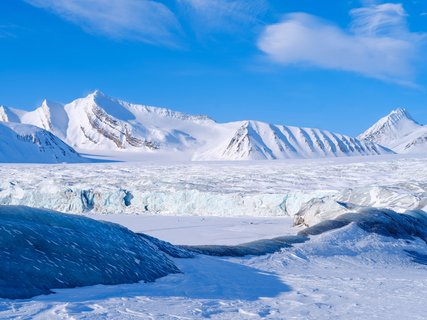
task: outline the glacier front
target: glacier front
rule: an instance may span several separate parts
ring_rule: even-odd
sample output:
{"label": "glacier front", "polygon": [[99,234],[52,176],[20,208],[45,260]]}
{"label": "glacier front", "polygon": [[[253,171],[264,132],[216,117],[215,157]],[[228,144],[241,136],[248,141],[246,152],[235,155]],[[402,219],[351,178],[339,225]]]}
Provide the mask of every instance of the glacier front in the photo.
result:
{"label": "glacier front", "polygon": [[[427,207],[427,185],[426,158],[402,158],[394,156],[384,158],[379,156],[376,161],[363,158],[324,160],[305,160],[246,163],[217,162],[207,163],[167,163],[161,164],[139,163],[119,163],[60,165],[0,165],[0,174],[3,178],[0,184],[0,205],[22,205],[56,210],[69,213],[172,215],[225,216],[291,216],[317,212],[318,207],[328,213],[341,214],[349,211],[338,204],[344,202],[360,206],[386,208],[401,212]],[[310,224],[320,222],[314,219]]]}

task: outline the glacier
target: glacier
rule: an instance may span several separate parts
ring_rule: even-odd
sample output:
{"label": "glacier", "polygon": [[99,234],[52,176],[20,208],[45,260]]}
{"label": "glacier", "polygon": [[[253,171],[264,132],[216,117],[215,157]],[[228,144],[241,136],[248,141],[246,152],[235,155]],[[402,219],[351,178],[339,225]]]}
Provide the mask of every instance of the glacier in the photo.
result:
{"label": "glacier", "polygon": [[100,284],[110,285],[143,281],[153,281],[168,274],[181,272],[177,266],[149,240],[134,233],[122,226],[106,222],[101,222],[82,216],[64,214],[56,212],[20,206],[0,206],[0,298],[21,299],[49,293],[54,289],[79,287]]}
{"label": "glacier", "polygon": [[426,158],[379,157],[377,162],[365,159],[305,160],[248,163],[244,164],[222,163],[166,163],[162,164],[144,163],[115,163],[59,165],[0,165],[0,174],[3,178],[0,182],[0,205],[21,205],[58,210],[66,213],[111,214],[230,216],[309,216],[321,209],[325,216],[316,214],[310,225],[349,211],[338,203],[342,202],[360,206],[386,208],[400,212],[412,209],[423,209],[427,207],[427,173],[425,169]]}
{"label": "glacier", "polygon": [[[91,266],[95,273],[98,262],[93,263],[80,253],[69,260],[25,260],[27,251],[2,244],[11,236],[2,227],[9,220],[0,218],[0,244],[8,256],[0,256],[0,261],[20,261],[18,271],[39,272],[34,267],[49,271],[47,287],[43,277],[29,277],[28,282],[13,281],[15,290],[31,289],[14,297],[29,297],[35,294],[54,294],[14,300],[0,298],[0,318],[74,318],[78,319],[97,318],[218,318],[231,319],[262,318],[363,319],[406,316],[412,319],[423,319],[427,306],[426,191],[427,173],[425,156],[393,156],[241,163],[225,162],[54,164],[0,164],[0,204],[22,204],[55,209],[62,208],[73,215],[59,215],[80,223],[73,226],[60,224],[43,228],[50,218],[38,225],[40,243],[48,243],[42,250],[49,251],[61,246],[61,255],[70,252],[63,249],[71,228],[79,235],[75,242],[87,247],[91,256],[101,254],[103,269],[119,272],[131,268],[115,285],[85,286],[98,282],[69,283],[58,273],[50,272],[63,266],[80,276],[81,266]],[[157,275],[150,278],[127,250],[135,242],[143,247],[148,259],[156,255],[160,261],[149,269]],[[19,246],[28,250],[41,249],[39,243],[30,238],[35,222],[17,224],[17,230],[24,230]],[[77,214],[118,223],[132,230],[83,218]],[[10,270],[1,269],[0,286],[6,284]],[[30,209],[36,219],[44,219],[46,210]],[[144,275],[147,282],[129,279],[135,271]],[[62,285],[56,278],[67,283]]]}

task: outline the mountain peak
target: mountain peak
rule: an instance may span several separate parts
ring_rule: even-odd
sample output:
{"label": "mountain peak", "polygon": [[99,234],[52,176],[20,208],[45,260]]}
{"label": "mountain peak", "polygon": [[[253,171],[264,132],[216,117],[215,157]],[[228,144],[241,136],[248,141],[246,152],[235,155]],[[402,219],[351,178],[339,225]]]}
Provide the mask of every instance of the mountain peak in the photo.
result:
{"label": "mountain peak", "polygon": [[48,112],[51,112],[52,110],[61,109],[63,108],[63,106],[62,104],[51,100],[45,99],[44,99],[40,107],[44,110]]}
{"label": "mountain peak", "polygon": [[406,109],[402,108],[397,108],[391,112],[386,116],[382,118],[366,131],[357,138],[373,142],[374,142],[392,149],[396,148],[400,143],[402,138],[423,127],[413,119]]}
{"label": "mountain peak", "polygon": [[87,95],[87,98],[95,98],[106,97],[108,96],[101,91],[102,90],[97,89]]}
{"label": "mountain peak", "polygon": [[45,109],[49,109],[50,105],[53,104],[52,102],[46,99],[44,99],[41,105],[42,108]]}
{"label": "mountain peak", "polygon": [[398,108],[394,110],[389,114],[389,115],[382,119],[385,119],[390,121],[393,123],[406,119],[410,120],[418,124],[412,117],[409,113],[405,108]]}

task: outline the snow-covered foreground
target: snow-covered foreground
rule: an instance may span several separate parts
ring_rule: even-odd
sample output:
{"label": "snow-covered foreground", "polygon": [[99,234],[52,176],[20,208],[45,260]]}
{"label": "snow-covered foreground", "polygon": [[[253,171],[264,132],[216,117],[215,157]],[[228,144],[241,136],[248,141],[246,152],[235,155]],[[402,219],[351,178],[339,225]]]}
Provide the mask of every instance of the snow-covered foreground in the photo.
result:
{"label": "snow-covered foreground", "polygon": [[384,207],[401,212],[410,209],[426,208],[427,190],[427,158],[404,158],[397,156],[392,157],[354,158],[345,158],[330,160],[306,160],[292,161],[233,163],[166,163],[162,164],[140,163],[126,163],[63,165],[0,165],[0,204],[21,205],[46,208],[69,213],[122,213],[139,214],[223,216],[292,216],[302,209],[314,199],[323,198],[327,202],[343,201],[365,206]]}
{"label": "snow-covered foreground", "polygon": [[[89,287],[55,290],[55,294],[24,300],[0,300],[0,319],[7,319],[229,319],[424,319],[427,312],[427,263],[426,228],[416,229],[425,224],[427,189],[427,158],[380,157],[376,159],[344,159],[309,161],[253,163],[108,164],[64,165],[46,166],[8,165],[0,166],[1,184],[0,199],[2,204],[24,204],[83,214],[93,218],[119,223],[136,232],[141,232],[175,244],[194,245],[233,245],[258,240],[298,234],[305,226],[293,227],[294,215],[298,213],[307,226],[349,212],[362,212],[369,220],[368,207],[387,207],[398,211],[417,210],[401,219],[394,213],[386,211],[387,220],[378,219],[372,224],[364,222],[339,225],[344,227],[319,234],[314,228],[308,241],[286,246],[276,253],[243,257],[212,257],[199,255],[191,259],[170,258],[183,274],[172,274],[150,283],[123,284],[111,286],[98,285]],[[385,230],[381,221],[393,227]],[[413,221],[419,215],[422,223]]]}
{"label": "snow-covered foreground", "polygon": [[[0,300],[0,318],[45,319],[293,319],[424,319],[427,308],[427,269],[425,265],[413,262],[412,257],[403,250],[427,255],[426,243],[419,239],[413,241],[394,239],[363,231],[353,224],[344,228],[313,237],[309,242],[298,244],[277,253],[256,257],[234,258],[220,258],[201,256],[191,259],[173,259],[183,274],[170,275],[154,282],[111,286],[95,286],[82,288],[57,290],[56,294],[36,297],[31,300]],[[213,242],[219,230],[235,231],[235,237],[221,243],[236,244],[251,239],[268,238],[282,228],[288,234],[298,231],[290,227],[290,218],[208,218],[200,221],[195,218],[155,217],[132,216],[127,218],[125,224],[133,227],[135,231],[142,231],[170,240],[178,236],[184,243]],[[196,231],[203,228],[204,238]]]}

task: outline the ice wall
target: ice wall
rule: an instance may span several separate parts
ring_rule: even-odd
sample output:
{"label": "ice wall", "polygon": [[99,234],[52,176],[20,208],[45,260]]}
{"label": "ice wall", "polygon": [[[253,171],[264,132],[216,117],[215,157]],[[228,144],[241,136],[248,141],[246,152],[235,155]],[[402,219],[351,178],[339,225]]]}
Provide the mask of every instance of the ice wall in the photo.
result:
{"label": "ice wall", "polygon": [[422,158],[376,162],[342,163],[316,161],[310,162],[287,162],[247,164],[238,164],[230,163],[155,165],[143,164],[90,164],[86,165],[24,166],[0,166],[0,204],[11,205],[23,205],[56,210],[69,213],[190,215],[241,216],[281,216],[285,215],[294,216],[312,215],[324,219],[317,212],[328,213],[335,211],[345,213],[339,202],[360,206],[388,208],[400,212],[411,209],[422,209],[427,207],[427,179],[426,160]]}

